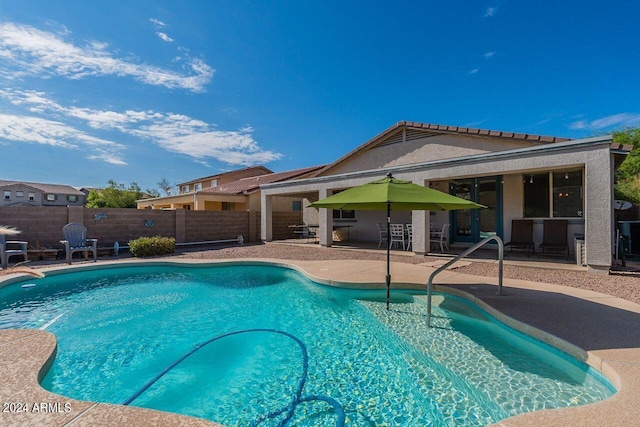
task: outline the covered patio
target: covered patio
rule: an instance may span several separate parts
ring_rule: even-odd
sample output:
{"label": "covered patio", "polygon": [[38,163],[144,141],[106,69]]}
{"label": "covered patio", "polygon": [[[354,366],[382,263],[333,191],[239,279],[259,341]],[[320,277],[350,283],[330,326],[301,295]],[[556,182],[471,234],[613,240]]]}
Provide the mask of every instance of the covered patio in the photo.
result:
{"label": "covered patio", "polygon": [[[356,150],[317,173],[315,177],[288,182],[268,184],[261,187],[261,239],[266,242],[272,241],[271,199],[276,196],[293,195],[303,198],[304,223],[317,225],[317,243],[326,247],[346,243],[339,226],[349,226],[348,245],[355,247],[378,247],[380,240],[377,224],[386,222],[386,213],[370,211],[337,211],[309,208],[311,202],[325,198],[339,191],[379,179],[389,172],[395,176],[485,205],[487,209],[452,212],[392,211],[391,222],[413,226],[412,252],[419,257],[432,253],[431,232],[449,224],[448,236],[449,252],[462,250],[490,235],[498,235],[507,243],[512,235],[512,220],[528,219],[532,220],[532,242],[537,251],[543,241],[545,223],[558,219],[566,223],[566,244],[569,254],[546,253],[539,259],[537,253],[530,256],[529,262],[550,262],[576,265],[576,246],[580,262],[591,271],[608,271],[614,262],[613,172],[628,152],[628,147],[615,147],[610,136],[606,136],[570,141],[532,144],[520,148],[496,149],[503,136],[465,135],[462,142],[458,131],[423,135],[423,141],[409,140],[407,125],[398,124],[406,144],[412,144],[412,153],[439,140],[438,147],[446,144],[462,146],[467,150],[475,143],[471,138],[492,139],[490,147],[498,151],[488,151],[449,158],[443,158],[414,162],[416,156],[406,157],[399,148],[386,154],[393,157],[383,159],[373,152],[389,145],[389,130],[358,149],[364,152],[356,155]],[[520,255],[515,250],[506,259]],[[424,149],[425,158],[433,153]]]}

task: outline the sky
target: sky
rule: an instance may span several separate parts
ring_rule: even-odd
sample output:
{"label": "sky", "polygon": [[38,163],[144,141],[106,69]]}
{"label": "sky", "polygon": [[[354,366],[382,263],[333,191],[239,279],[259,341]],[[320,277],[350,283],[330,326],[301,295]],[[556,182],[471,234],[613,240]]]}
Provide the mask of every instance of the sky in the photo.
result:
{"label": "sky", "polygon": [[161,179],[174,184],[253,165],[263,165],[276,172],[330,163],[402,120],[574,138],[605,134],[621,127],[640,125],[640,31],[637,24],[640,3],[626,0],[517,1],[513,0],[334,1],[152,0],[116,1],[78,0],[0,0],[0,179],[104,188],[110,179],[127,186],[135,182],[143,189],[157,189]]}

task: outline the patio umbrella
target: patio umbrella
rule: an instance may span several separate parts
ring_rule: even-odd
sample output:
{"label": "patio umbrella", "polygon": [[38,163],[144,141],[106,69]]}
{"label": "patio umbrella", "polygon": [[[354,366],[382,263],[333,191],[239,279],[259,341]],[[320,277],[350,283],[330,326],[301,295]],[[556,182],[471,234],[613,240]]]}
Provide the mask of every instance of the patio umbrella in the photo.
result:
{"label": "patio umbrella", "polygon": [[387,261],[386,265],[387,309],[389,309],[390,289],[391,278],[390,271],[390,210],[418,210],[441,211],[457,210],[479,208],[484,208],[485,206],[407,181],[396,179],[389,173],[385,178],[355,187],[346,190],[313,203],[310,207],[353,210],[378,210],[387,212]]}

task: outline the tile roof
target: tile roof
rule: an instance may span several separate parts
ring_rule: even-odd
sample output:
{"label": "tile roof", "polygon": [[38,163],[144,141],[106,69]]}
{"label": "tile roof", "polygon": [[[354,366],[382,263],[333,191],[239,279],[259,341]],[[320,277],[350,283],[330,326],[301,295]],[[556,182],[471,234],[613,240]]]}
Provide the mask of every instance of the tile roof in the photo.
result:
{"label": "tile roof", "polygon": [[467,134],[516,139],[535,142],[551,143],[558,142],[564,142],[572,139],[568,138],[519,133],[463,127],[433,124],[417,122],[401,121],[394,125],[382,133],[383,134],[401,127],[428,130],[432,130],[449,133]]}
{"label": "tile roof", "polygon": [[289,180],[301,177],[321,169],[325,167],[325,165],[316,166],[299,169],[244,178],[214,187],[206,188],[198,193],[217,194],[245,194],[259,189],[259,186],[264,184]]}
{"label": "tile roof", "polygon": [[221,177],[223,176],[255,171],[260,171],[264,174],[271,173],[273,172],[269,169],[261,165],[259,166],[253,166],[221,173],[204,177],[199,178],[176,184],[179,186],[186,185],[203,181]]}
{"label": "tile roof", "polygon": [[3,187],[17,185],[26,185],[45,193],[72,195],[84,196],[85,194],[71,186],[67,185],[52,184],[18,181],[0,180],[0,187]]}

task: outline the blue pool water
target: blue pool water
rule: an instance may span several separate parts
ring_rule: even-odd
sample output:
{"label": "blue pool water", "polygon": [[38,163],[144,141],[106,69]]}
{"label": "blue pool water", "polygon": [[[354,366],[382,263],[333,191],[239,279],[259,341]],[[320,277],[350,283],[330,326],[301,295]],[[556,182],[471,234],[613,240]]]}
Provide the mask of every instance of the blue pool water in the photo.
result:
{"label": "blue pool water", "polygon": [[[598,372],[561,352],[501,325],[469,302],[449,295],[434,295],[432,328],[427,328],[425,295],[394,290],[390,312],[385,310],[384,291],[345,290],[321,286],[288,269],[264,266],[233,266],[199,267],[156,266],[119,268],[71,273],[14,284],[0,289],[0,328],[44,328],[58,337],[58,355],[42,386],[56,393],[78,399],[122,403],[158,373],[200,343],[229,332],[253,328],[282,330],[300,339],[309,353],[309,364],[304,393],[332,397],[345,409],[347,426],[396,426],[485,425],[527,411],[585,404],[605,399],[615,391]],[[134,405],[201,417],[232,426],[245,426],[290,403],[302,374],[301,350],[294,340],[277,333],[255,332],[231,336],[215,341],[194,353],[136,399]],[[299,404],[289,425],[316,426],[335,425],[336,413],[329,404],[319,401]],[[277,418],[260,425],[277,425]],[[35,283],[36,287],[22,288],[25,283]]]}

